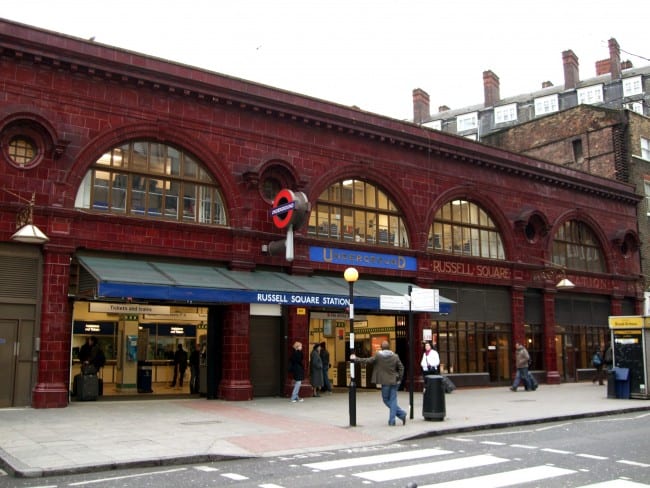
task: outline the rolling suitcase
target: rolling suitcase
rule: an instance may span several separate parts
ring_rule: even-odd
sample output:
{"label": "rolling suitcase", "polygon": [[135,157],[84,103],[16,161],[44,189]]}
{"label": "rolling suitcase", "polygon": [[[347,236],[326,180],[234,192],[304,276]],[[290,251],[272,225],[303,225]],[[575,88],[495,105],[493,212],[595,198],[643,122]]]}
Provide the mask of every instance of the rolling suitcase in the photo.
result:
{"label": "rolling suitcase", "polygon": [[97,400],[99,393],[99,383],[97,375],[80,374],[75,376],[75,388],[77,399],[80,401],[90,401]]}

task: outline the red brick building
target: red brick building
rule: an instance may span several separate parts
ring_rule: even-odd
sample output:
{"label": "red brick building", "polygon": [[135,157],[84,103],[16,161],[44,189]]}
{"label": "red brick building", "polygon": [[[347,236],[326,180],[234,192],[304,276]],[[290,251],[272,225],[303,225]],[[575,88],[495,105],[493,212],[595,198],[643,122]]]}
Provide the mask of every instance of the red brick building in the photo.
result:
{"label": "red brick building", "polygon": [[[591,347],[606,340],[608,314],[638,314],[642,298],[636,225],[637,196],[634,187],[396,120],[234,78],[10,22],[0,21],[0,138],[2,145],[0,208],[0,335],[0,366],[10,373],[0,380],[0,406],[66,407],[81,345],[87,336],[97,335],[109,361],[104,370],[104,389],[125,394],[158,393],[170,379],[170,356],[178,345],[202,348],[201,391],[207,398],[246,400],[257,396],[286,394],[291,384],[285,364],[292,342],[325,343],[331,355],[331,380],[344,387],[348,346],[348,287],[342,271],[355,265],[361,277],[354,287],[355,351],[366,354],[385,338],[417,372],[423,338],[437,342],[445,372],[453,374],[459,384],[508,385],[513,374],[512,351],[515,341],[525,341],[534,359],[533,369],[549,383],[574,379],[577,370],[587,365]],[[271,218],[272,201],[282,188],[304,193],[312,205],[306,223],[295,231],[293,259],[267,253],[269,243],[284,237]],[[413,337],[408,337],[408,311],[384,307],[381,295],[402,297],[411,285],[439,290],[442,302],[440,312],[414,312]],[[50,239],[44,244],[13,243],[16,217],[35,195],[31,219]],[[564,276],[576,285],[568,291],[555,286]],[[370,386],[368,371],[359,370],[360,387]]]}

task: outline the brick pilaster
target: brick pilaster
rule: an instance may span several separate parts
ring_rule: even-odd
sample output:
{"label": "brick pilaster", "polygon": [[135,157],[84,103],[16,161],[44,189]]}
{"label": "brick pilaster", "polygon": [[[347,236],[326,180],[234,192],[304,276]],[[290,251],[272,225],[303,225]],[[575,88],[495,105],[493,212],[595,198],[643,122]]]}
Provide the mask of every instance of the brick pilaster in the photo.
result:
{"label": "brick pilaster", "polygon": [[38,381],[32,393],[32,408],[44,408],[67,407],[69,400],[70,356],[72,307],[67,298],[68,293],[71,252],[67,249],[46,248],[44,252],[43,295],[41,315],[39,364],[38,371]]}

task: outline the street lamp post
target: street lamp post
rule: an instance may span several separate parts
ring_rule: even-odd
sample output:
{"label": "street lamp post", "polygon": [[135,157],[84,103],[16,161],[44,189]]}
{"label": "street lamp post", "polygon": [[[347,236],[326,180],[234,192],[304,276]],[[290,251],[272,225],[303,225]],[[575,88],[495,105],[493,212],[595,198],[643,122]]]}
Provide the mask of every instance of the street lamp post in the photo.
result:
{"label": "street lamp post", "polygon": [[[344,271],[344,278],[349,286],[349,316],[350,336],[349,340],[350,354],[354,354],[354,296],[353,291],[354,283],[358,280],[359,274],[356,268],[350,267]],[[349,422],[350,426],[356,426],[356,393],[355,370],[355,365],[353,361],[350,361],[350,374],[349,397]]]}

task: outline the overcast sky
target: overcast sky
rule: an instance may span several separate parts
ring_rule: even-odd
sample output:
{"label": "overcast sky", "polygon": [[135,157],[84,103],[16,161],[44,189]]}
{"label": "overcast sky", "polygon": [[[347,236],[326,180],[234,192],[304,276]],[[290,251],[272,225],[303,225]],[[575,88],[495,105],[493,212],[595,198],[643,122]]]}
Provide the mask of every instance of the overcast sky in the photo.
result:
{"label": "overcast sky", "polygon": [[421,88],[430,94],[432,113],[441,105],[458,108],[483,102],[482,72],[489,68],[499,76],[502,98],[536,90],[547,80],[558,86],[563,84],[562,51],[572,49],[579,59],[581,80],[595,75],[595,61],[609,57],[607,41],[614,36],[620,44],[622,60],[631,60],[634,66],[650,66],[650,0],[625,0],[618,2],[599,0],[547,0],[543,2],[524,0],[275,0],[110,0],[23,0],[3,3],[0,16],[8,19],[126,49],[230,75],[400,119],[412,119],[412,89]]}

